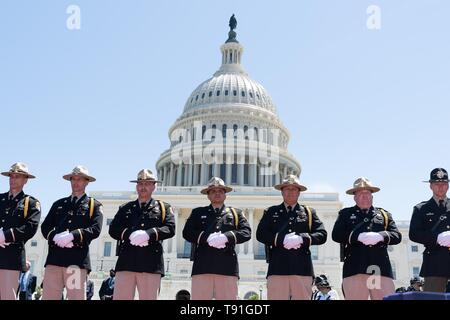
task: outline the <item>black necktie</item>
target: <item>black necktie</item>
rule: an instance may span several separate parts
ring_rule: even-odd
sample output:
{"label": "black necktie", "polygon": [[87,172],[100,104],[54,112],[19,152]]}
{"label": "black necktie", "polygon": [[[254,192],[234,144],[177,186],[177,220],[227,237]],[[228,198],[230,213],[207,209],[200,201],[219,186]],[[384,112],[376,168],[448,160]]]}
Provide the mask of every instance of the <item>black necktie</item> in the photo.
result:
{"label": "black necktie", "polygon": [[444,201],[445,200],[439,200],[439,208],[441,212],[445,210]]}
{"label": "black necktie", "polygon": [[288,206],[287,209],[288,213],[291,213],[292,209],[292,206]]}
{"label": "black necktie", "polygon": [[218,214],[219,214],[220,209],[219,208],[215,208],[215,213]]}
{"label": "black necktie", "polygon": [[73,208],[75,206],[78,199],[77,197],[73,197],[72,200],[71,205],[72,203]]}
{"label": "black necktie", "polygon": [[15,198],[14,197],[11,193],[11,195],[9,195],[9,201],[11,201]]}
{"label": "black necktie", "polygon": [[144,210],[146,203],[144,202],[140,204],[142,210]]}

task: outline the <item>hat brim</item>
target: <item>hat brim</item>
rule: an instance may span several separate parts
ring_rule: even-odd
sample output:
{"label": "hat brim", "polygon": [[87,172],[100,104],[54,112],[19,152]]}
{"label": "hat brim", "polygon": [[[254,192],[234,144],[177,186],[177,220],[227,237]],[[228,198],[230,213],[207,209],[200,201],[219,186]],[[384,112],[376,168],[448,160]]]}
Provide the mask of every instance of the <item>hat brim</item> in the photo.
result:
{"label": "hat brim", "polygon": [[439,179],[433,180],[429,179],[431,180],[425,181],[422,182],[426,183],[441,182],[449,182],[449,180],[447,179]]}
{"label": "hat brim", "polygon": [[12,173],[13,174],[19,174],[24,176],[30,179],[32,179],[36,178],[35,176],[28,173],[20,172],[11,172],[7,171],[9,172],[2,172],[1,174],[4,176],[10,177]]}
{"label": "hat brim", "polygon": [[85,174],[74,174],[70,173],[72,174],[67,174],[63,176],[63,179],[70,181],[71,178],[75,176],[79,176],[84,178],[88,180],[89,182],[93,182],[96,181],[96,178],[93,177]]}
{"label": "hat brim", "polygon": [[308,190],[306,189],[308,188],[304,186],[299,184],[286,183],[284,184],[279,184],[274,186],[275,189],[281,191],[284,187],[291,186],[297,187],[301,192]]}
{"label": "hat brim", "polygon": [[150,179],[144,179],[140,180],[130,180],[131,183],[137,183],[143,181],[148,181],[156,183],[162,183],[162,181]]}
{"label": "hat brim", "polygon": [[225,190],[225,193],[231,192],[233,189],[231,187],[225,186],[212,186],[205,188],[201,190],[201,194],[208,194],[209,191],[213,189],[218,188]]}
{"label": "hat brim", "polygon": [[375,193],[381,190],[377,187],[356,187],[358,188],[353,188],[346,191],[346,193],[350,195],[354,195],[357,191],[362,190],[368,190],[372,192],[370,193]]}

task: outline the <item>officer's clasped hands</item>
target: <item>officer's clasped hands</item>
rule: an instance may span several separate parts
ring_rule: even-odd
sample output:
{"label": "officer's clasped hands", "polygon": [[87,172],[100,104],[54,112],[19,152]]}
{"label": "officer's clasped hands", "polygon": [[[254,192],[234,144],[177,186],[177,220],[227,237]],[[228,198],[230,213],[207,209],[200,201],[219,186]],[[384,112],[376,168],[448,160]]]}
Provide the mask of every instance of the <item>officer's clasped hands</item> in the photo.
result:
{"label": "officer's clasped hands", "polygon": [[293,232],[286,235],[283,242],[284,248],[288,249],[286,250],[295,249],[299,249],[303,243],[303,241],[302,237]]}
{"label": "officer's clasped hands", "polygon": [[0,247],[4,248],[10,244],[11,243],[6,243],[5,240],[4,232],[3,231],[3,227],[1,227],[0,230]]}
{"label": "officer's clasped hands", "polygon": [[129,238],[132,245],[137,246],[143,247],[148,246],[149,236],[144,230],[138,230],[131,233],[131,234]]}
{"label": "officer's clasped hands", "polygon": [[374,245],[378,243],[379,242],[383,241],[383,236],[376,232],[364,232],[358,235],[358,241],[362,242],[363,244],[367,246],[370,245]]}
{"label": "officer's clasped hands", "polygon": [[66,230],[65,232],[59,233],[54,236],[53,240],[56,244],[58,246],[62,248],[72,248],[73,246],[73,242],[72,242],[74,239],[73,235]]}
{"label": "officer's clasped hands", "polygon": [[228,238],[223,234],[220,232],[216,232],[209,235],[207,241],[209,245],[210,246],[218,249],[222,249],[226,247],[226,243],[228,242]]}
{"label": "officer's clasped hands", "polygon": [[438,235],[437,242],[440,246],[446,247],[450,247],[450,231],[444,231]]}

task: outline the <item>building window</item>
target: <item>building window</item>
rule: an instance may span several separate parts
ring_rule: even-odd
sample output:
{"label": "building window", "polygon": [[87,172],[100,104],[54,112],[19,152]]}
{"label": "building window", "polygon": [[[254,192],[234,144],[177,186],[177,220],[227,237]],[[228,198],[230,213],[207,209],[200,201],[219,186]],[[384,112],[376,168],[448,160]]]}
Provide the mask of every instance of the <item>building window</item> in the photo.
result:
{"label": "building window", "polygon": [[213,165],[211,164],[212,165],[208,165],[208,180],[212,178],[213,176]]}
{"label": "building window", "polygon": [[197,95],[196,94],[196,99],[195,100],[197,101],[199,96]]}
{"label": "building window", "polygon": [[265,252],[265,245],[263,243],[259,242],[258,243],[257,250],[255,254],[254,255],[254,259],[257,260],[264,260],[266,259]]}
{"label": "building window", "polygon": [[237,165],[236,160],[232,165],[231,167],[232,171],[232,179],[231,183],[233,184],[237,184]]}
{"label": "building window", "polygon": [[[224,180],[226,180],[226,164],[220,164],[220,177]],[[229,183],[227,180],[226,183]]]}
{"label": "building window", "polygon": [[236,96],[237,96],[237,90],[233,90],[233,95]]}
{"label": "building window", "polygon": [[227,126],[228,125],[224,124],[222,126],[222,135],[224,139],[226,138],[226,134]]}
{"label": "building window", "polygon": [[418,245],[412,245],[411,248],[411,252],[418,252]]}
{"label": "building window", "polygon": [[412,273],[413,271],[413,277],[419,276],[420,271],[420,267],[413,267]]}
{"label": "building window", "polygon": [[110,226],[113,220],[112,218],[108,218],[106,221],[106,225],[109,226]]}
{"label": "building window", "polygon": [[191,246],[192,246],[190,242],[186,241],[184,243],[183,252],[177,254],[178,258],[189,258],[191,253]]}
{"label": "building window", "polygon": [[212,95],[212,91],[209,92],[209,97],[213,96]]}
{"label": "building window", "polygon": [[219,89],[216,93],[216,96],[219,96],[220,95],[220,91]]}
{"label": "building window", "polygon": [[112,244],[111,242],[105,242],[104,245],[104,249],[103,256],[105,257],[109,257],[111,256],[111,252]]}
{"label": "building window", "polygon": [[225,90],[225,96],[228,96],[229,91],[227,90]]}
{"label": "building window", "polygon": [[203,93],[201,97],[203,100],[205,96],[205,93]]}
{"label": "building window", "polygon": [[318,246],[316,245],[314,245],[310,247],[311,257],[312,260],[318,260]]}
{"label": "building window", "polygon": [[37,247],[38,242],[36,240],[32,240],[31,243],[31,247]]}
{"label": "building window", "polygon": [[216,135],[216,124],[213,124],[212,127],[212,135],[211,140],[214,140]]}
{"label": "building window", "polygon": [[249,92],[250,97],[253,98],[253,96],[252,92]]}
{"label": "building window", "polygon": [[243,97],[245,97],[245,91],[241,91],[242,98]]}

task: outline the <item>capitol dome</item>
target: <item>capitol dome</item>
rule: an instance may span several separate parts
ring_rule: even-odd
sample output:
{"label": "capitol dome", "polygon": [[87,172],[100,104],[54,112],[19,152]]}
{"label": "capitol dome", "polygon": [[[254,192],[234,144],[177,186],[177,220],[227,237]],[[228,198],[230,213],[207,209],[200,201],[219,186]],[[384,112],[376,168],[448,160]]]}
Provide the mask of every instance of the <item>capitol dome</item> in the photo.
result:
{"label": "capitol dome", "polygon": [[220,67],[211,78],[198,85],[188,98],[181,114],[169,130],[170,148],[161,155],[156,165],[158,176],[163,182],[163,186],[176,186],[181,187],[202,186],[213,176],[220,176],[228,185],[259,187],[271,187],[288,174],[300,175],[300,165],[287,150],[290,135],[278,117],[276,107],[270,96],[263,86],[248,76],[241,64],[244,47],[236,40],[236,34],[230,26],[229,38],[221,47],[222,58]]}

